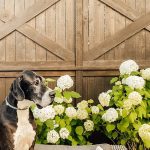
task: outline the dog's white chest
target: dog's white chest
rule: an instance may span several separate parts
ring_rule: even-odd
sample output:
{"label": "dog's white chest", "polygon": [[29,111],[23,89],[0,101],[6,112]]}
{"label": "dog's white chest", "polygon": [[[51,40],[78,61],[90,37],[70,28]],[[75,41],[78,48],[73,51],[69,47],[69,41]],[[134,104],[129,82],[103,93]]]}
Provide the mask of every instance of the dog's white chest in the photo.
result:
{"label": "dog's white chest", "polygon": [[32,125],[29,122],[29,109],[25,110],[17,110],[18,121],[17,125],[17,129],[15,133],[14,134],[14,150],[29,150],[29,149],[32,145],[33,142],[35,138],[36,133],[35,132],[33,129]]}

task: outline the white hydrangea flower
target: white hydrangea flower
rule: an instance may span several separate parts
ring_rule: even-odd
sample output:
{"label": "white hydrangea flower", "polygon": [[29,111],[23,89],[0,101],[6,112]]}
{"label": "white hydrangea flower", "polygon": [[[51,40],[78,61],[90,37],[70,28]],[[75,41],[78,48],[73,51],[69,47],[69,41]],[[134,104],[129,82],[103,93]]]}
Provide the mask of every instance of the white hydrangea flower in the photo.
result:
{"label": "white hydrangea flower", "polygon": [[64,128],[61,128],[59,132],[61,138],[63,139],[67,139],[70,133],[68,129]]}
{"label": "white hydrangea flower", "polygon": [[55,104],[54,109],[56,113],[56,115],[60,115],[63,114],[65,109],[64,106],[60,105],[56,105]]}
{"label": "white hydrangea flower", "polygon": [[149,141],[150,143],[150,125],[146,124],[143,124],[139,129],[138,131],[139,135],[143,141]]}
{"label": "white hydrangea flower", "polygon": [[119,68],[120,72],[121,75],[128,74],[129,74],[134,71],[138,71],[139,67],[135,61],[131,60],[126,60],[128,61],[123,62],[120,66]]}
{"label": "white hydrangea flower", "polygon": [[130,93],[128,97],[129,99],[130,101],[131,99],[132,104],[136,106],[137,105],[139,105],[142,101],[142,96],[140,95],[141,94],[135,91],[134,91]]}
{"label": "white hydrangea flower", "polygon": [[129,110],[132,108],[132,101],[129,99],[128,99],[124,101],[123,108]]}
{"label": "white hydrangea flower", "polygon": [[98,98],[100,103],[103,107],[105,106],[109,106],[109,104],[111,97],[108,93],[104,92],[102,92],[99,96]]}
{"label": "white hydrangea flower", "polygon": [[39,110],[41,111],[40,114],[39,118],[41,122],[44,122],[49,119],[54,119],[54,118],[56,114],[54,108],[51,107],[53,106],[48,106],[42,109]]}
{"label": "white hydrangea flower", "polygon": [[72,98],[68,99],[64,98],[64,102],[68,104],[71,103],[72,103],[73,99]]}
{"label": "white hydrangea flower", "polygon": [[115,85],[121,85],[121,81],[117,81],[116,83],[115,81]]}
{"label": "white hydrangea flower", "polygon": [[59,127],[59,123],[58,125],[55,120],[53,120],[54,128],[54,129],[58,127]]}
{"label": "white hydrangea flower", "polygon": [[81,101],[81,102],[77,104],[77,108],[80,109],[86,109],[88,106],[88,102],[85,100]]}
{"label": "white hydrangea flower", "polygon": [[118,117],[118,113],[114,108],[110,108],[103,114],[102,118],[103,120],[111,123],[112,122],[116,121]]}
{"label": "white hydrangea flower", "polygon": [[126,77],[125,84],[132,88],[141,89],[145,86],[145,81],[142,77],[136,76],[129,76],[127,79]]}
{"label": "white hydrangea flower", "polygon": [[100,110],[99,111],[99,107],[95,106],[91,106],[92,115],[93,114],[98,114]]}
{"label": "white hydrangea flower", "polygon": [[146,68],[148,69],[143,70],[145,69],[141,70],[142,77],[146,80],[150,80],[150,68]]}
{"label": "white hydrangea flower", "polygon": [[112,93],[112,90],[108,90],[107,93],[108,94]]}
{"label": "white hydrangea flower", "polygon": [[34,118],[38,119],[40,117],[41,113],[40,108],[39,110],[36,106],[33,111],[32,110]]}
{"label": "white hydrangea flower", "polygon": [[74,83],[72,79],[69,75],[63,75],[65,76],[61,76],[57,81],[57,86],[62,89],[64,89],[62,90],[68,89],[72,87]]}
{"label": "white hydrangea flower", "polygon": [[57,91],[62,92],[62,89],[58,87],[56,87],[55,86],[54,91]]}
{"label": "white hydrangea flower", "polygon": [[87,119],[88,117],[88,112],[84,109],[78,109],[77,112],[77,118],[81,120]]}
{"label": "white hydrangea flower", "polygon": [[94,125],[93,121],[89,120],[88,119],[85,123],[84,121],[84,127],[86,131],[93,131],[94,127]]}
{"label": "white hydrangea flower", "polygon": [[75,108],[73,107],[70,107],[66,108],[66,112],[65,110],[66,115],[70,118],[75,118],[77,116],[77,112]]}
{"label": "white hydrangea flower", "polygon": [[126,79],[124,77],[122,80],[122,84],[126,84]]}
{"label": "white hydrangea flower", "polygon": [[48,132],[47,135],[47,142],[50,143],[54,144],[58,142],[59,138],[60,138],[58,133],[54,130],[52,130]]}
{"label": "white hydrangea flower", "polygon": [[54,101],[59,104],[63,103],[64,100],[63,97],[59,98],[61,97],[56,97],[55,96]]}

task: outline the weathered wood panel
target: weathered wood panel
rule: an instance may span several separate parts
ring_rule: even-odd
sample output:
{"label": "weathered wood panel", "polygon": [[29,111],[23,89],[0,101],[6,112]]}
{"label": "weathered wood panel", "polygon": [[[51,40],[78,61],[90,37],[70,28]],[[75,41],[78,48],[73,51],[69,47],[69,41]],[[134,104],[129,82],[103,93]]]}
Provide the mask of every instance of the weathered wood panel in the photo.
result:
{"label": "weathered wood panel", "polygon": [[[150,0],[69,0],[0,0],[0,80],[0,101],[3,101],[8,92],[11,83],[19,74],[22,70],[26,69],[35,70],[45,77],[57,78],[62,75],[67,74],[71,75],[75,81],[74,88],[82,94],[84,99],[94,98],[97,102],[98,93],[110,89],[109,81],[112,76],[118,75],[118,68],[120,63],[125,59],[135,59],[142,68],[150,66],[150,25]],[[55,84],[49,85],[53,88]]]}

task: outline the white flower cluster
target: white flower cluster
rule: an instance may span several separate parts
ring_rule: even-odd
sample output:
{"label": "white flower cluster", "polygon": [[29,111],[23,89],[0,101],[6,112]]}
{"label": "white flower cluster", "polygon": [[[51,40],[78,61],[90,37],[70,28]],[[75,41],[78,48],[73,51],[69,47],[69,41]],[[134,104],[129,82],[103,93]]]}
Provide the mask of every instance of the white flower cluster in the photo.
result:
{"label": "white flower cluster", "polygon": [[54,130],[49,131],[47,134],[47,142],[50,143],[54,144],[57,143],[60,138],[65,139],[67,139],[69,137],[70,133],[68,129],[66,128],[61,128],[59,132],[59,133]]}
{"label": "white flower cluster", "polygon": [[142,77],[136,76],[129,76],[128,78],[124,79],[123,79],[122,83],[127,85],[132,88],[138,89],[142,89],[145,85],[145,81]]}
{"label": "white flower cluster", "polygon": [[85,123],[84,121],[84,127],[86,131],[93,131],[94,127],[94,125],[93,121],[89,120],[88,119]]}
{"label": "white flower cluster", "polygon": [[57,81],[57,87],[58,87],[64,90],[67,89],[71,88],[72,87],[74,83],[72,79],[69,75],[63,75],[65,76],[61,76]]}
{"label": "white flower cluster", "polygon": [[54,101],[59,104],[63,103],[64,100],[63,97],[56,97],[55,96]]}
{"label": "white flower cluster", "polygon": [[33,114],[35,118],[39,118],[41,122],[44,122],[49,119],[54,119],[54,118],[56,114],[56,113],[53,107],[52,106],[48,106],[42,109],[35,108],[33,111]]}
{"label": "white flower cluster", "polygon": [[73,99],[72,98],[68,99],[64,98],[64,102],[70,104],[68,103],[72,103]]}
{"label": "white flower cluster", "polygon": [[142,77],[146,80],[150,80],[150,68],[148,68],[144,70],[141,70]]}
{"label": "white flower cluster", "polygon": [[81,101],[81,102],[77,104],[77,108],[80,109],[86,109],[88,106],[88,102],[85,100]]}
{"label": "white flower cluster", "polygon": [[54,130],[52,130],[48,132],[47,135],[47,142],[50,143],[55,144],[57,141],[58,143],[58,141],[60,137],[58,133]]}
{"label": "white flower cluster", "polygon": [[139,135],[143,141],[149,141],[150,143],[150,125],[146,124],[143,124],[139,129],[138,134],[139,132]]}
{"label": "white flower cluster", "polygon": [[123,108],[129,110],[132,108],[132,101],[130,99],[126,99],[128,100],[125,100],[123,104]]}
{"label": "white flower cluster", "polygon": [[59,132],[61,138],[63,139],[67,139],[70,133],[68,129],[66,128],[61,128]]}
{"label": "white flower cluster", "polygon": [[103,107],[105,106],[109,106],[109,104],[111,97],[107,92],[102,92],[99,96],[98,98],[100,103]]}
{"label": "white flower cluster", "polygon": [[128,110],[129,110],[133,107],[131,106],[136,106],[140,104],[142,101],[142,96],[140,95],[141,94],[135,91],[131,92],[128,96],[128,99],[124,101],[123,107]]}
{"label": "white flower cluster", "polygon": [[103,114],[102,118],[103,120],[111,123],[112,122],[116,121],[118,117],[118,113],[114,108],[110,108]]}
{"label": "white flower cluster", "polygon": [[129,99],[130,101],[131,99],[132,104],[136,106],[137,105],[139,105],[142,101],[142,96],[140,95],[141,94],[135,91],[134,91],[130,93],[128,97]]}
{"label": "white flower cluster", "polygon": [[88,112],[84,109],[78,109],[77,112],[77,118],[81,120],[87,119],[88,117]]}
{"label": "white flower cluster", "polygon": [[92,115],[93,114],[99,114],[99,110],[100,112],[99,107],[95,106],[91,106]]}
{"label": "white flower cluster", "polygon": [[64,106],[60,105],[56,105],[55,104],[54,109],[56,113],[56,115],[60,115],[63,114],[65,109]]}
{"label": "white flower cluster", "polygon": [[70,107],[66,108],[66,112],[65,110],[66,115],[70,118],[76,118],[77,114],[77,112],[75,108],[73,107]]}
{"label": "white flower cluster", "polygon": [[120,65],[119,71],[120,69],[120,74],[122,75],[127,74],[131,74],[131,72],[136,71],[138,71],[139,67],[135,61],[131,60],[128,60],[124,62]]}

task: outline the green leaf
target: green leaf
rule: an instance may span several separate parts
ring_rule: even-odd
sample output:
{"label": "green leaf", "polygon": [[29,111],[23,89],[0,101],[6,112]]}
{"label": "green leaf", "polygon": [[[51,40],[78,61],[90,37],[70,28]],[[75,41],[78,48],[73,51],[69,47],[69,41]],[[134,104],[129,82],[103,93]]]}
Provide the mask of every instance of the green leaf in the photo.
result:
{"label": "green leaf", "polygon": [[115,125],[113,124],[107,124],[106,129],[109,133],[110,132],[114,130],[115,129]]}
{"label": "green leaf", "polygon": [[125,89],[127,93],[128,94],[134,91],[135,90],[128,86],[125,86]]}
{"label": "green leaf", "polygon": [[117,131],[116,133],[115,131],[112,135],[113,139],[116,139],[118,135]]}
{"label": "green leaf", "polygon": [[37,125],[42,126],[43,124],[43,122],[42,122],[38,119],[35,120],[35,121]]}
{"label": "green leaf", "polygon": [[71,126],[73,126],[77,125],[77,120],[73,119],[71,122]]}
{"label": "green leaf", "polygon": [[140,72],[138,71],[134,71],[130,74],[133,76],[137,76],[140,75]]}
{"label": "green leaf", "polygon": [[126,118],[122,120],[121,121],[121,122],[117,124],[117,128],[122,132],[125,132],[127,129],[129,125],[129,122],[127,118]]}
{"label": "green leaf", "polygon": [[87,101],[89,104],[93,104],[94,102],[95,101],[91,99]]}
{"label": "green leaf", "polygon": [[124,118],[128,116],[128,111],[130,110],[123,109],[122,112],[122,117]]}
{"label": "green leaf", "polygon": [[65,98],[69,100],[70,99],[72,95],[70,91],[64,91],[63,94]]}
{"label": "green leaf", "polygon": [[146,88],[150,89],[150,81],[146,81]]}
{"label": "green leaf", "polygon": [[78,135],[78,139],[81,141],[83,141],[84,137],[82,135]]}
{"label": "green leaf", "polygon": [[102,106],[103,105],[98,104],[97,106],[100,110],[104,110]]}
{"label": "green leaf", "polygon": [[135,119],[136,121],[137,116],[136,112],[131,112],[129,116],[129,121],[132,123],[134,123]]}
{"label": "green leaf", "polygon": [[112,78],[110,82],[112,84],[116,82],[117,80],[118,82],[118,77],[114,77],[116,78]]}
{"label": "green leaf", "polygon": [[45,125],[51,129],[54,129],[54,125],[53,120],[48,119],[45,123],[47,124]]}
{"label": "green leaf", "polygon": [[61,119],[59,118],[61,117],[57,116],[55,118],[56,123],[59,124]]}
{"label": "green leaf", "polygon": [[75,130],[75,131],[77,135],[82,135],[84,130],[82,126],[77,126]]}
{"label": "green leaf", "polygon": [[63,98],[62,97],[62,95],[60,91],[55,91],[55,97]]}
{"label": "green leaf", "polygon": [[51,82],[55,82],[55,80],[51,78],[46,78],[46,80],[44,81]]}
{"label": "green leaf", "polygon": [[74,98],[80,98],[82,96],[78,93],[73,91],[71,91],[71,97]]}
{"label": "green leaf", "polygon": [[59,124],[60,124],[61,129],[62,128],[66,126],[65,120],[63,119],[61,119]]}
{"label": "green leaf", "polygon": [[121,145],[125,145],[127,141],[128,140],[122,139],[121,139]]}
{"label": "green leaf", "polygon": [[68,125],[67,127],[66,125],[66,127],[71,134],[72,128],[72,127]]}

